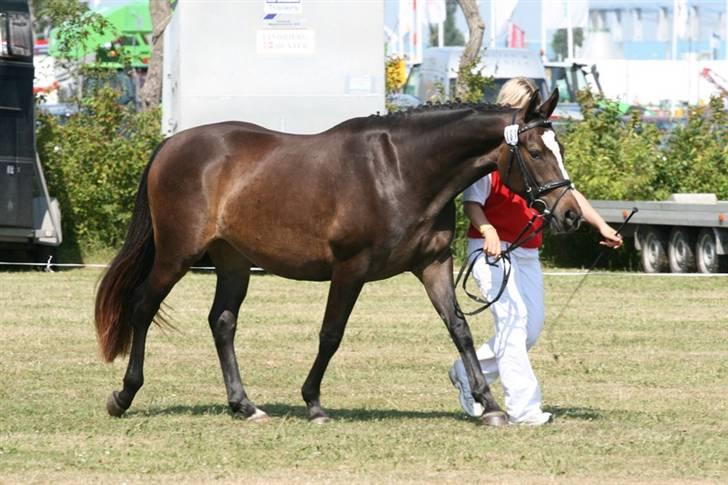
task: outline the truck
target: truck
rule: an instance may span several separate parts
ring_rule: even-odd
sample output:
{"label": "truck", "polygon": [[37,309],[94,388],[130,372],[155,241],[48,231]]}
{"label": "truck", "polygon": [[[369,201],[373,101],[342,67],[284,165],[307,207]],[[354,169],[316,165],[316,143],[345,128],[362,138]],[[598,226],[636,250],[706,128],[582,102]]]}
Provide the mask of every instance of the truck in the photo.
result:
{"label": "truck", "polygon": [[594,200],[590,202],[608,223],[619,224],[625,220],[634,207],[639,210],[624,230],[624,236],[634,237],[635,247],[639,251],[643,270],[648,273],[658,273],[662,272],[683,273],[695,272],[706,273],[728,273],[728,201],[719,201],[715,194],[674,194],[666,201],[620,201]]}
{"label": "truck", "polygon": [[[413,65],[404,88],[404,93],[412,95],[424,101],[430,100],[434,96],[441,96],[446,99],[450,99],[454,97],[460,60],[463,54],[464,46],[449,46],[447,47],[432,47],[424,50],[422,63]],[[520,76],[531,78],[536,84],[544,100],[549,95],[544,66],[537,52],[526,49],[502,48],[490,48],[483,51],[479,64],[483,76],[493,77],[494,84],[485,90],[484,100],[490,102],[494,101],[501,86],[509,79]]]}
{"label": "truck", "polygon": [[0,234],[0,249],[30,253],[39,260],[62,243],[61,214],[58,201],[50,197],[40,161],[35,148],[35,119],[33,89],[34,68],[33,63],[33,36],[28,4],[26,0],[0,0]]}

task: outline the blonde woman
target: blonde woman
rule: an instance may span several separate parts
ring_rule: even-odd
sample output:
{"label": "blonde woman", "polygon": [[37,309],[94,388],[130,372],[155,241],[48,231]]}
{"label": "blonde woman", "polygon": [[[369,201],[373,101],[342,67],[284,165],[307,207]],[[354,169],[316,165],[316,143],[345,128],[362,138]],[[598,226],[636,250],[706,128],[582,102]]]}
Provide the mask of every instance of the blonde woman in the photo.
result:
{"label": "blonde woman", "polygon": [[[510,253],[511,272],[504,293],[490,308],[495,320],[495,334],[477,350],[482,372],[490,386],[499,378],[504,390],[506,410],[511,424],[521,424],[539,426],[552,420],[551,414],[543,411],[541,389],[531,366],[527,352],[536,342],[544,324],[544,288],[539,256],[542,237],[540,233]],[[495,266],[486,262],[486,255],[491,261],[512,243],[534,214],[525,201],[506,187],[496,171],[477,181],[463,192],[464,210],[471,223],[468,234],[468,254],[481,247],[483,251],[477,257],[472,273],[482,294],[489,300],[494,299],[502,283],[504,261],[499,260]],[[449,371],[450,380],[458,390],[461,407],[470,417],[483,415],[482,405],[473,399],[462,360],[457,359]],[[505,83],[498,94],[497,102],[519,108],[525,105],[538,87],[528,78],[514,78]],[[622,247],[622,238],[601,217],[582,194],[574,190],[585,220],[597,229],[603,237],[601,244],[614,248]]]}

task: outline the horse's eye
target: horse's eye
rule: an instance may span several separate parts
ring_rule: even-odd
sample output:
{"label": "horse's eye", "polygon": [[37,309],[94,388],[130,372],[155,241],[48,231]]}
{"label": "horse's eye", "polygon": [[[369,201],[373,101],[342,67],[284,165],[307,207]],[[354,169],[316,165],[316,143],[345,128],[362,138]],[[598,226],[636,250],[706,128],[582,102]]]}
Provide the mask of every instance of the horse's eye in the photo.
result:
{"label": "horse's eye", "polygon": [[535,159],[540,159],[541,157],[540,153],[536,151],[529,151],[531,157]]}

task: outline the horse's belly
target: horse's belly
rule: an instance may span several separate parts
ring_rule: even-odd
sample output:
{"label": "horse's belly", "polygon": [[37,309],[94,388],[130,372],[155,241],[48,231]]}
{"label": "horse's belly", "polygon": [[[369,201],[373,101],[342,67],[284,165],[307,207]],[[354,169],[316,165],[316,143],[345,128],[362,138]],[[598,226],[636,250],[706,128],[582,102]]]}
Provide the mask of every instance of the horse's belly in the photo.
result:
{"label": "horse's belly", "polygon": [[226,235],[222,237],[248,259],[253,265],[263,268],[268,272],[288,278],[302,280],[322,281],[330,279],[332,262],[330,253],[322,243],[305,237],[293,238],[274,233],[262,232],[254,235],[240,234]]}

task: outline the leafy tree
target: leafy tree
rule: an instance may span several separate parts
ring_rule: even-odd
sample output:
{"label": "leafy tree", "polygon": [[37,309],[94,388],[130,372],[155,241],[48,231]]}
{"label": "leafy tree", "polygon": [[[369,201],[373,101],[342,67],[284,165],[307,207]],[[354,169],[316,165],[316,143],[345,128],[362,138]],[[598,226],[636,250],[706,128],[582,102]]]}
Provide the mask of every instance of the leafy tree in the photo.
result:
{"label": "leafy tree", "polygon": [[83,92],[78,96],[79,111],[62,121],[44,112],[38,113],[37,148],[44,165],[49,188],[59,199],[63,213],[64,247],[80,247],[84,249],[115,246],[121,243],[132,211],[139,178],[151,152],[161,140],[160,117],[159,108],[138,114],[130,107],[118,104],[120,93],[103,80],[116,73],[112,70],[86,64],[75,53],[83,50],[89,38],[112,27],[106,19],[75,0],[55,0],[44,4],[44,15],[48,15],[55,29],[59,52],[57,59],[74,75],[93,79],[94,89]]}
{"label": "leafy tree", "polygon": [[150,11],[153,25],[152,42],[152,52],[145,81],[140,93],[142,109],[151,109],[159,106],[162,94],[162,88],[164,41],[164,32],[172,16],[173,10],[169,0],[150,0]]}
{"label": "leafy tree", "polygon": [[[473,71],[473,66],[479,61],[485,27],[482,19],[480,15],[478,3],[474,0],[457,0],[465,16],[469,31],[469,38],[466,44],[459,63],[458,73],[467,73]],[[461,74],[458,78],[456,89],[457,96],[462,99],[472,95],[467,84],[467,78]]]}
{"label": "leafy tree", "polygon": [[[557,58],[565,59],[569,57],[568,52],[568,48],[567,29],[558,29],[554,34],[552,41],[552,48]],[[574,41],[574,45],[581,47],[583,44],[584,37],[582,28],[574,28],[573,31]]]}
{"label": "leafy tree", "polygon": [[[447,0],[446,7],[446,19],[443,24],[444,31],[443,40],[445,46],[460,46],[465,44],[465,40],[463,34],[456,26],[455,22],[456,10],[458,5],[457,0]],[[429,44],[433,46],[438,46],[438,31],[437,26],[430,25],[429,30]]]}

